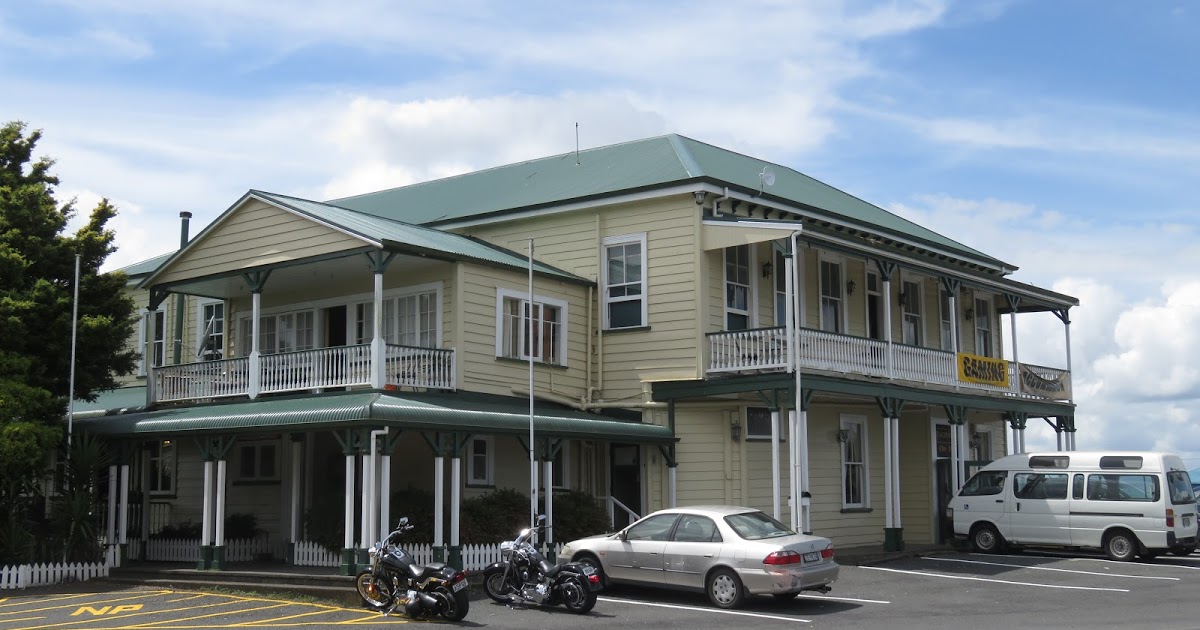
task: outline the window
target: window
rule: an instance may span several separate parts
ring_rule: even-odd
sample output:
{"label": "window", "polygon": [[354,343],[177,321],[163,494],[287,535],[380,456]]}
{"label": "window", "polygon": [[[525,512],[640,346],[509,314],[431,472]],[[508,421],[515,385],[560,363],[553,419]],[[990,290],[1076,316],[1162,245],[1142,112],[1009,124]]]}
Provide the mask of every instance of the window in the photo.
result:
{"label": "window", "polygon": [[355,345],[368,344],[373,341],[374,311],[372,303],[369,302],[365,303],[360,303],[355,305],[355,320],[352,338]]}
{"label": "window", "polygon": [[865,417],[843,415],[840,421],[839,441],[844,436],[841,449],[842,463],[842,476],[843,508],[868,508],[868,487],[866,453],[866,426]]}
{"label": "window", "polygon": [[626,533],[626,540],[633,541],[639,540],[660,541],[669,541],[671,531],[679,514],[660,514],[648,517],[629,528]]}
{"label": "window", "polygon": [[750,247],[746,245],[740,245],[724,249],[726,330],[745,330],[751,327],[751,273]]}
{"label": "window", "polygon": [[[388,297],[383,300],[382,334],[386,343],[396,345],[427,348],[437,347],[440,343],[439,326],[439,293],[437,288],[424,287],[410,288],[407,293],[396,297]],[[356,305],[356,313],[355,336],[361,340],[356,343],[371,343],[373,336],[373,303],[367,302]]]}
{"label": "window", "polygon": [[841,264],[833,261],[823,260],[820,263],[820,322],[821,330],[828,332],[841,333],[843,329],[843,311],[842,280],[843,274]]}
{"label": "window", "polygon": [[1134,470],[1141,469],[1144,459],[1140,456],[1101,456],[1099,462],[1099,467],[1103,469],[1127,469]]}
{"label": "window", "polygon": [[176,448],[173,440],[160,440],[152,443],[149,452],[149,469],[150,485],[149,490],[151,494],[168,495],[173,495],[176,489],[175,484],[177,467]]}
{"label": "window", "polygon": [[489,486],[494,485],[493,477],[494,455],[492,437],[477,437],[471,439],[468,446],[467,456],[467,485],[474,485]]}
{"label": "window", "polygon": [[[771,436],[771,410],[764,407],[748,407],[746,410],[746,436],[747,440],[762,439],[770,440]],[[781,418],[780,436],[781,442],[785,437],[784,433],[785,431]]]}
{"label": "window", "polygon": [[761,511],[756,511],[731,515],[724,518],[725,522],[732,528],[737,535],[747,540],[758,540],[792,535],[796,533],[783,524]]}
{"label": "window", "polygon": [[138,353],[144,357],[139,363],[139,376],[144,376],[148,373],[145,358],[147,340],[148,336],[153,342],[150,352],[151,360],[150,367],[160,367],[164,365],[165,355],[165,344],[166,330],[165,312],[161,306],[157,310],[151,313],[149,325],[144,318],[142,325],[139,329],[139,344]]}
{"label": "window", "polygon": [[944,290],[939,290],[939,311],[941,342],[941,349],[946,351],[957,352],[952,333],[952,322],[953,314],[950,307],[950,295]]}
{"label": "window", "polygon": [[1029,468],[1068,468],[1070,463],[1070,456],[1031,456],[1029,460]]}
{"label": "window", "polygon": [[603,273],[604,325],[606,329],[615,329],[647,326],[647,291],[645,271],[646,235],[642,233],[603,239],[604,263]]}
{"label": "window", "polygon": [[[259,320],[259,353],[270,354],[308,350],[315,347],[315,310],[305,310],[278,314],[262,315]],[[239,319],[239,339],[250,339],[252,334],[250,317]],[[249,343],[237,349],[242,356],[249,356],[252,349]]]}
{"label": "window", "polygon": [[257,442],[238,445],[237,464],[237,479],[244,482],[269,481],[278,481],[280,476],[280,464],[278,456],[279,450],[277,442]]}
{"label": "window", "polygon": [[1067,498],[1068,474],[1064,473],[1015,473],[1014,478],[1014,497],[1018,499],[1034,500],[1049,499],[1060,499],[1064,500]]}
{"label": "window", "polygon": [[997,495],[1002,493],[1008,472],[1004,471],[983,471],[971,477],[971,479],[965,484],[960,492],[960,496],[980,496]]}
{"label": "window", "polygon": [[198,305],[197,319],[197,358],[207,361],[221,359],[224,351],[225,315],[225,302],[209,302]]}
{"label": "window", "polygon": [[793,258],[784,256],[782,252],[774,251],[774,262],[773,266],[774,274],[774,295],[775,325],[781,327],[786,326],[787,302],[786,267],[793,263]]}
{"label": "window", "polygon": [[975,461],[991,461],[993,450],[993,437],[990,429],[977,428],[969,443],[971,450],[971,458]]}
{"label": "window", "polygon": [[1160,497],[1160,489],[1158,475],[1120,474],[1093,474],[1088,476],[1087,489],[1087,500],[1151,502],[1157,502]]}
{"label": "window", "polygon": [[672,541],[679,542],[722,542],[722,538],[714,522],[710,519],[701,515],[684,514],[680,518]]}
{"label": "window", "polygon": [[901,304],[903,316],[903,344],[918,346],[922,345],[922,337],[921,296],[919,283],[911,281],[902,282]]}
{"label": "window", "polygon": [[558,453],[552,463],[553,484],[553,488],[558,489],[568,489],[570,486],[570,443],[564,440],[561,444]]}
{"label": "window", "polygon": [[990,315],[990,300],[976,298],[974,312],[976,354],[988,357],[994,356],[993,344]]}
{"label": "window", "polygon": [[1171,503],[1175,505],[1188,504],[1193,504],[1197,502],[1197,498],[1192,491],[1191,481],[1188,473],[1183,471],[1174,470],[1166,473],[1167,484],[1171,499]]}
{"label": "window", "polygon": [[501,357],[526,360],[530,358],[547,364],[566,365],[564,325],[567,313],[567,305],[565,301],[535,296],[536,301],[531,304],[528,299],[515,292],[501,289],[497,293],[497,356]]}
{"label": "window", "polygon": [[1072,482],[1072,498],[1076,500],[1080,500],[1084,498],[1085,478],[1084,474],[1074,474]]}

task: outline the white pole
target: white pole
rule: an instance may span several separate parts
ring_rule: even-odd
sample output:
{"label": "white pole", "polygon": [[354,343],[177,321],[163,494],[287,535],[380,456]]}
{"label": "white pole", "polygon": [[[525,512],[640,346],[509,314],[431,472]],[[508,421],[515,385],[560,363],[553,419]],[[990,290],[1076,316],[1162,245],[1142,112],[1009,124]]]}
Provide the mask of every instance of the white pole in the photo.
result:
{"label": "white pole", "polygon": [[460,544],[460,527],[461,493],[462,482],[461,475],[461,459],[457,455],[456,449],[455,456],[451,458],[451,474],[450,545],[457,548]]}
{"label": "white pole", "polygon": [[344,549],[350,549],[354,548],[353,518],[353,498],[355,482],[355,463],[353,454],[347,454],[345,465],[345,486],[344,509]]}
{"label": "white pole", "polygon": [[885,528],[890,529],[894,527],[894,515],[892,491],[892,470],[893,472],[892,461],[893,456],[892,443],[893,439],[890,418],[885,416],[883,420],[884,424],[884,454],[885,478],[884,482],[885,488]]}
{"label": "white pole", "polygon": [[[533,318],[534,298],[533,271],[534,241],[531,237],[528,241],[528,327],[526,341],[528,348],[529,430],[529,438],[530,484],[531,488],[530,501],[530,522],[532,528],[536,523],[538,496],[538,474],[535,456],[534,401],[534,377]],[[535,531],[534,540],[537,540]]]}
{"label": "white pole", "polygon": [[120,466],[120,479],[118,517],[118,542],[123,545],[127,543],[129,495],[130,479],[130,467],[127,463]]}
{"label": "white pole", "polygon": [[212,494],[213,472],[213,462],[209,460],[204,461],[203,478],[204,487],[203,496],[202,519],[202,537],[201,546],[208,546],[212,544],[212,515],[213,499]]}
{"label": "white pole", "polygon": [[302,469],[302,459],[301,450],[304,444],[294,439],[291,443],[291,482],[290,495],[289,540],[294,544],[299,542],[300,522],[300,492]]}
{"label": "white pole", "polygon": [[116,544],[116,521],[117,499],[117,482],[118,468],[115,464],[109,467],[107,519],[106,544],[110,546]]}
{"label": "white pole", "polygon": [[893,417],[887,420],[890,426],[891,444],[893,455],[891,459],[892,473],[890,477],[891,485],[888,492],[892,496],[893,510],[893,527],[898,529],[902,527],[900,496],[900,467],[898,417]]}
{"label": "white pole", "polygon": [[[67,441],[68,449],[67,454],[68,462],[70,457],[70,448],[72,444],[73,424],[73,403],[75,396],[74,390],[76,355],[77,328],[79,293],[80,265],[81,254],[76,254],[75,261],[74,284],[74,293],[72,323],[71,354],[69,373],[68,412],[68,432]],[[151,373],[147,368],[147,374]],[[147,365],[150,365],[147,358]]]}
{"label": "white pole", "polygon": [[781,498],[779,465],[780,455],[779,451],[780,441],[780,411],[774,408],[771,412],[771,460],[772,482],[772,515],[774,519],[779,520],[781,515]]}
{"label": "white pole", "polygon": [[546,533],[544,542],[548,549],[552,549],[553,533],[552,527],[554,522],[553,509],[553,460],[548,459],[543,462],[543,478],[547,486],[545,497]]}
{"label": "white pole", "polygon": [[433,545],[435,550],[443,548],[444,542],[444,499],[445,487],[444,474],[445,470],[444,457],[439,454],[434,459],[435,468],[434,473],[434,536]]}
{"label": "white pole", "polygon": [[387,454],[382,454],[380,466],[380,508],[379,512],[378,533],[380,540],[386,532],[390,532],[391,525],[390,518],[390,494],[391,456]]}
{"label": "white pole", "polygon": [[226,484],[227,462],[224,458],[216,461],[216,495],[214,527],[215,529],[215,545],[222,548],[225,544],[225,535],[224,522],[226,502]]}

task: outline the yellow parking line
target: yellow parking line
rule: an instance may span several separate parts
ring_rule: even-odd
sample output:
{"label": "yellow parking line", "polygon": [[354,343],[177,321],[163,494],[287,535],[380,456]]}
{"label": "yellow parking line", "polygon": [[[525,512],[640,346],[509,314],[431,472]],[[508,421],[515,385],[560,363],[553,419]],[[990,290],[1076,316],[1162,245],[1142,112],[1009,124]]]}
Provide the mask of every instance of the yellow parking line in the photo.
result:
{"label": "yellow parking line", "polygon": [[43,616],[41,617],[32,617],[15,619],[5,620],[4,619],[3,623],[10,623],[26,621],[30,621],[42,619],[47,618]]}
{"label": "yellow parking line", "polygon": [[[23,630],[38,630],[44,628],[49,628],[77,624],[83,624],[107,621],[111,621],[113,619],[102,617],[98,617],[94,619],[79,620],[47,625],[31,627]],[[122,615],[119,619],[127,619],[132,617],[179,612],[177,609],[165,609],[133,613],[126,615]],[[189,609],[195,609],[234,604],[240,602],[236,601],[222,602],[202,605],[190,607]]]}
{"label": "yellow parking line", "polygon": [[[0,616],[5,615],[23,614],[27,613],[79,607],[81,606],[102,605],[108,603],[145,598],[168,593],[171,591],[159,591],[117,598],[106,598],[100,601],[94,601],[85,603],[75,602],[69,604],[32,609],[10,611],[6,612],[0,612]],[[87,594],[87,596],[99,596],[104,594],[94,593]],[[53,599],[48,601],[55,601],[68,598],[66,597]],[[17,604],[4,604],[4,606],[11,606]],[[39,603],[43,600],[39,599]]]}
{"label": "yellow parking line", "polygon": [[251,627],[257,624],[275,624],[281,621],[303,617],[338,612],[337,608],[303,613],[266,620],[246,622],[234,624],[234,627]]}
{"label": "yellow parking line", "polygon": [[194,595],[189,595],[189,596],[171,600],[168,600],[164,603],[173,603],[206,597],[212,595],[202,594],[198,594]]}
{"label": "yellow parking line", "polygon": [[146,628],[161,624],[183,622],[224,615],[235,614],[239,614],[282,607],[292,605],[288,603],[279,603],[272,605],[234,611],[225,611],[190,617],[152,622],[130,626],[136,628]]}

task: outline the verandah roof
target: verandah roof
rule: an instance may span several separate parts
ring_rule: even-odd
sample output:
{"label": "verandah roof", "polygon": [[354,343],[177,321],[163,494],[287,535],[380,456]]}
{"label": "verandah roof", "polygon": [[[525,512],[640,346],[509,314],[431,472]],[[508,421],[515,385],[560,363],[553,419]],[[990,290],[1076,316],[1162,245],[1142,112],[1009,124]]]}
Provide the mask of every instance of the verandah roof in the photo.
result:
{"label": "verandah roof", "polygon": [[[381,392],[372,391],[270,399],[142,411],[76,419],[74,430],[112,437],[330,429],[389,426],[418,430],[494,434],[527,435],[529,428],[528,403],[520,399]],[[677,441],[668,427],[535,404],[534,429],[538,436],[635,442],[645,444],[671,444]]]}

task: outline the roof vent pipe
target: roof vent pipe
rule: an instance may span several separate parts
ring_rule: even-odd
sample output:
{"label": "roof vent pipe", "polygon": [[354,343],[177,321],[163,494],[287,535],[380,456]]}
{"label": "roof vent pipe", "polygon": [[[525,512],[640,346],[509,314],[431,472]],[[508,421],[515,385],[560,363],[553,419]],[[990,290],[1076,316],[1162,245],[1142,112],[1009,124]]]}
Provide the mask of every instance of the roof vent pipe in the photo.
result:
{"label": "roof vent pipe", "polygon": [[[184,321],[183,312],[185,308],[185,296],[182,292],[176,295],[174,314],[174,331],[173,364],[178,365],[182,362],[183,329]],[[185,247],[189,239],[189,226],[192,215],[189,211],[181,211],[179,214],[181,221],[180,244],[180,251]]]}

